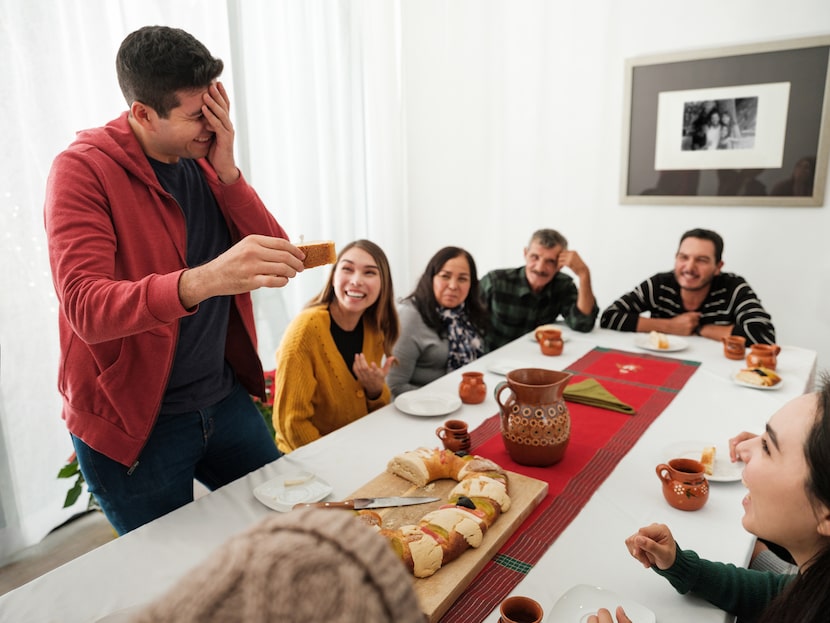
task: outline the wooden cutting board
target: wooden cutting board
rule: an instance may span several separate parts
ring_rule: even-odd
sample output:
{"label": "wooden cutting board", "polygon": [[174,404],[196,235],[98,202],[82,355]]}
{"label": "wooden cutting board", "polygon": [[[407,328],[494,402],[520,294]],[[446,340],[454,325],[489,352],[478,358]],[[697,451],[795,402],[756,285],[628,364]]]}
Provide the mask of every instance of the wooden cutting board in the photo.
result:
{"label": "wooden cutting board", "polygon": [[[438,621],[487,563],[547,494],[548,483],[512,472],[508,472],[508,492],[511,498],[511,507],[506,513],[502,514],[486,533],[482,543],[478,548],[471,548],[428,578],[413,578],[415,590],[422,608],[430,623]],[[394,507],[376,510],[383,520],[383,527],[393,529],[408,524],[416,524],[427,513],[447,503],[448,494],[457,483],[453,480],[446,479],[433,482],[423,487],[417,487],[393,474],[383,473],[353,493],[350,497],[405,496],[428,496],[441,498],[438,502],[402,507]]]}

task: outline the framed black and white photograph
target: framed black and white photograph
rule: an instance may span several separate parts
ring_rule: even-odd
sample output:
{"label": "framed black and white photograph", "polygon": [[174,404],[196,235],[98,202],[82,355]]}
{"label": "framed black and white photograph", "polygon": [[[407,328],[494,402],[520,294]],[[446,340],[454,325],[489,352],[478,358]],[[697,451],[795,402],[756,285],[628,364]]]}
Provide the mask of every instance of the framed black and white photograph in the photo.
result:
{"label": "framed black and white photograph", "polygon": [[830,139],[828,135],[830,36],[813,38],[631,59],[626,62],[626,84],[621,189],[621,203],[663,204],[823,206]]}

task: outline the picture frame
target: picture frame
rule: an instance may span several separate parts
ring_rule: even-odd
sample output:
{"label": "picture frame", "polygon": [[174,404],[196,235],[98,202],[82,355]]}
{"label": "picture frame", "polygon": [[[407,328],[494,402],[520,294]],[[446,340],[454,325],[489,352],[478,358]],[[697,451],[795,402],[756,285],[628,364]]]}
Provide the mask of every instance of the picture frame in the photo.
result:
{"label": "picture frame", "polygon": [[626,204],[753,206],[823,206],[830,148],[830,35],[626,59],[620,202]]}

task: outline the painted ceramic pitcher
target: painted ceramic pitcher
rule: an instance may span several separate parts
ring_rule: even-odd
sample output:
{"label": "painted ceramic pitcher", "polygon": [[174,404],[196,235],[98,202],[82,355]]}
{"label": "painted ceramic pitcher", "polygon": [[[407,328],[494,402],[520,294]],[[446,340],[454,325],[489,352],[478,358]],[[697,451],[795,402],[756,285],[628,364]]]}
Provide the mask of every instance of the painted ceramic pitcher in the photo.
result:
{"label": "painted ceramic pitcher", "polygon": [[[502,439],[510,456],[518,464],[536,466],[547,466],[559,462],[563,457],[570,438],[570,414],[563,397],[564,387],[572,376],[570,373],[536,368],[523,368],[508,372],[505,380],[495,388],[495,397],[500,409]],[[504,392],[508,393],[506,400],[501,399]]]}

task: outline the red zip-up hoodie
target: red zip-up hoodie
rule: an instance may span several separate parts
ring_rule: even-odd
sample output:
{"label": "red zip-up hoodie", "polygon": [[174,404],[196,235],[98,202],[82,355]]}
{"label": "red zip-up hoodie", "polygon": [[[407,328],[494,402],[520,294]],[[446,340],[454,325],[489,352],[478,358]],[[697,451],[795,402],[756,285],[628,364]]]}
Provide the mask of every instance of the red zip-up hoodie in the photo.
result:
{"label": "red zip-up hoodie", "polygon": [[[155,423],[171,369],[179,331],[179,319],[197,310],[184,310],[178,296],[178,281],[186,266],[186,224],[181,208],[159,183],[124,114],[103,127],[80,132],[74,142],[54,160],[47,184],[44,215],[53,280],[59,303],[60,360],[58,386],[63,398],[63,416],[70,432],[101,453],[129,467],[135,463]],[[224,186],[206,159],[198,161],[227,223],[233,243],[252,233],[288,238],[286,234],[245,179]],[[263,370],[257,352],[253,310],[250,294],[235,295],[230,314],[224,355],[248,392],[264,398]]]}

